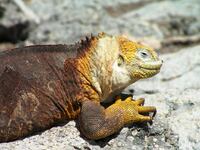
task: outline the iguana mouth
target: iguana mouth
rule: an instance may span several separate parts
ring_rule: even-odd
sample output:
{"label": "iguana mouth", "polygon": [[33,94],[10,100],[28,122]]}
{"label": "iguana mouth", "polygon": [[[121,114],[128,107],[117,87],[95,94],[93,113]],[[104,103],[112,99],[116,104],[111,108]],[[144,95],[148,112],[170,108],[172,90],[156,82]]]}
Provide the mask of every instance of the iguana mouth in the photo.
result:
{"label": "iguana mouth", "polygon": [[158,61],[146,62],[142,64],[139,65],[140,68],[148,70],[160,70],[160,69],[162,65],[162,61],[160,60]]}

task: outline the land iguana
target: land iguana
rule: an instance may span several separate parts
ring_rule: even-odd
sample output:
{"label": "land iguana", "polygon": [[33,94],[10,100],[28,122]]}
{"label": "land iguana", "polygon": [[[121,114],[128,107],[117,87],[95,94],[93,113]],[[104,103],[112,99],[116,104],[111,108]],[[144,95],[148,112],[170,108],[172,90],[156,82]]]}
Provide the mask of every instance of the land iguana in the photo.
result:
{"label": "land iguana", "polygon": [[[6,50],[0,53],[0,142],[7,142],[25,137],[37,131],[42,131],[51,127],[57,123],[67,120],[77,120],[81,132],[86,138],[94,140],[104,138],[117,132],[124,126],[130,123],[147,122],[152,120],[152,116],[143,114],[152,112],[156,112],[156,108],[152,106],[143,106],[144,99],[133,100],[131,96],[123,100],[118,96],[124,88],[140,79],[151,77],[159,72],[162,64],[155,51],[148,47],[129,40],[122,36],[113,36],[101,33],[95,36],[86,37],[86,39],[73,45],[40,45],[23,47],[10,50]],[[105,102],[111,103],[107,108],[101,104]]]}

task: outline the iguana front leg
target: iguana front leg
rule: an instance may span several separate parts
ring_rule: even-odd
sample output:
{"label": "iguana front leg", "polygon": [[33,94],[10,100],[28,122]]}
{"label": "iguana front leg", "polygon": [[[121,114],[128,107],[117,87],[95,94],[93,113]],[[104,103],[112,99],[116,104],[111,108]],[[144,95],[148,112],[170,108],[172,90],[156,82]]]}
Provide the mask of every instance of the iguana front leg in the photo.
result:
{"label": "iguana front leg", "polygon": [[141,115],[140,113],[143,113],[156,112],[156,108],[151,106],[142,106],[140,105],[144,103],[144,99],[138,99],[140,100],[133,101],[131,97],[128,97],[127,99],[123,101],[119,99],[113,104],[107,108],[106,109],[100,105],[100,103],[92,101],[83,101],[82,106],[81,113],[79,117],[79,123],[80,129],[83,135],[90,139],[94,139],[94,140],[103,138],[113,134],[120,130],[123,126],[130,123],[141,122],[147,122],[152,120],[152,117],[148,116]]}

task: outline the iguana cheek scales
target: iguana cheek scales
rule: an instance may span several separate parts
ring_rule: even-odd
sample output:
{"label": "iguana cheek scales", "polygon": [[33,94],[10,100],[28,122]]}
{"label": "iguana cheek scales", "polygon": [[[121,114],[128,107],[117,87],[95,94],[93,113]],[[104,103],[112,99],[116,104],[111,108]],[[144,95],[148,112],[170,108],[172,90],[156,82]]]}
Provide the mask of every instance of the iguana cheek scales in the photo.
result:
{"label": "iguana cheek scales", "polygon": [[[102,33],[97,36],[93,36],[73,45],[44,45],[32,46],[0,52],[0,142],[10,141],[25,137],[37,131],[42,131],[51,127],[58,123],[68,121],[74,119],[78,119],[79,127],[82,134],[88,138],[93,139],[101,139],[119,131],[126,124],[135,122],[152,121],[151,117],[141,115],[150,112],[156,112],[155,107],[143,106],[144,100],[139,99],[135,101],[130,97],[124,100],[119,97],[116,100],[115,97],[127,86],[140,79],[145,73],[139,67],[137,71],[132,66],[132,62],[138,65],[141,62],[133,61],[138,60],[136,57],[137,49],[144,47],[120,36],[110,36]],[[158,59],[154,51],[145,47],[145,48],[152,56],[152,64],[147,64],[150,69],[154,68]],[[100,102],[105,102],[109,99],[115,102],[105,109]],[[118,60],[119,54],[124,58],[123,65],[114,65]],[[154,74],[158,73],[160,68],[158,68]],[[145,78],[151,76],[146,74]]]}

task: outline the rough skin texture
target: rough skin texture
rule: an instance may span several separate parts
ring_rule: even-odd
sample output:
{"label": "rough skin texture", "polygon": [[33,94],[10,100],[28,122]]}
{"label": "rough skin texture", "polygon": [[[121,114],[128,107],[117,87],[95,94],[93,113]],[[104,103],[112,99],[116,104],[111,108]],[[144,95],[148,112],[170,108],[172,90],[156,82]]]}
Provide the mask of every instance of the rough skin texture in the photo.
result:
{"label": "rough skin texture", "polygon": [[[154,50],[150,48],[131,41],[121,36],[110,36],[101,32],[98,36],[92,36],[74,45],[43,45],[33,46],[9,50],[0,53],[0,138],[0,142],[12,141],[30,135],[36,131],[40,131],[47,129],[60,122],[75,119],[78,121],[81,133],[86,137],[90,139],[101,139],[119,131],[125,125],[130,123],[151,121],[153,117],[142,115],[151,112],[156,112],[156,108],[152,106],[143,106],[144,99],[133,100],[129,97],[123,100],[118,96],[123,89],[129,85],[140,79],[151,77],[158,73],[162,64]],[[111,103],[110,107],[103,107],[101,103]]]}

